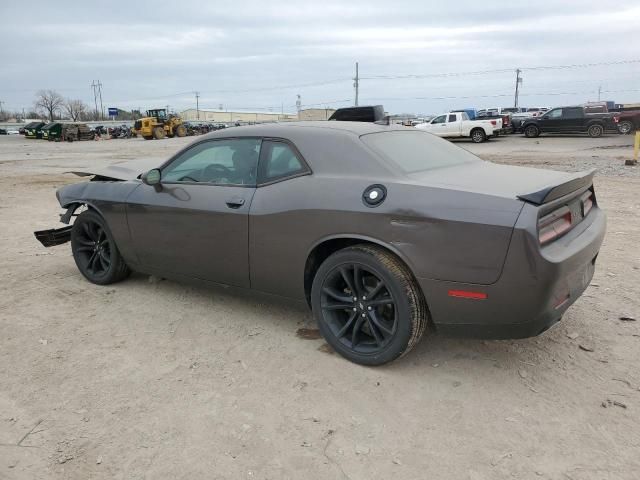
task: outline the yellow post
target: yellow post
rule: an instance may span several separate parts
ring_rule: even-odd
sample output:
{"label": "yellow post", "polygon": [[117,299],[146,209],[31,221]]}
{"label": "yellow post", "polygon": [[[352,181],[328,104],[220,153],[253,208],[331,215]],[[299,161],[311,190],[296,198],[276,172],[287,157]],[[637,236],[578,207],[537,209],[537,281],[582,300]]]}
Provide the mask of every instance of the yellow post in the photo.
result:
{"label": "yellow post", "polygon": [[634,151],[634,161],[638,162],[637,161],[638,159],[638,155],[640,148],[640,130],[637,130],[635,134]]}

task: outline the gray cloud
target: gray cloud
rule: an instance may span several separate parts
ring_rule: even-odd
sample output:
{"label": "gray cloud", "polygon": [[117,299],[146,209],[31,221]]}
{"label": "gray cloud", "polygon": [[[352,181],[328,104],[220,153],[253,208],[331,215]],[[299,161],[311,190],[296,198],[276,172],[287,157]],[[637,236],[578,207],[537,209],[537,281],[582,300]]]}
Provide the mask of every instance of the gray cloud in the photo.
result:
{"label": "gray cloud", "polygon": [[[298,92],[306,105],[354,98],[351,78],[358,59],[362,76],[469,72],[530,66],[593,63],[640,57],[633,41],[640,6],[625,4],[612,7],[601,1],[542,1],[527,5],[463,1],[434,3],[415,1],[235,2],[171,2],[158,6],[158,2],[137,1],[130,4],[96,3],[74,4],[69,8],[50,2],[32,1],[28,8],[17,2],[0,4],[0,98],[8,108],[18,109],[31,106],[36,89],[56,88],[64,95],[92,101],[90,85],[93,79],[101,79],[105,104],[122,108],[149,107],[168,104],[178,109],[194,106],[193,91],[201,91],[201,106],[256,109],[265,108],[292,110]],[[361,82],[361,97],[369,102],[383,102],[389,111],[435,112],[464,105],[487,106],[512,104],[514,72],[440,78],[376,80],[366,79]],[[632,101],[640,97],[640,64],[554,70],[525,71],[521,104],[550,105],[594,100],[601,84],[607,100]]]}

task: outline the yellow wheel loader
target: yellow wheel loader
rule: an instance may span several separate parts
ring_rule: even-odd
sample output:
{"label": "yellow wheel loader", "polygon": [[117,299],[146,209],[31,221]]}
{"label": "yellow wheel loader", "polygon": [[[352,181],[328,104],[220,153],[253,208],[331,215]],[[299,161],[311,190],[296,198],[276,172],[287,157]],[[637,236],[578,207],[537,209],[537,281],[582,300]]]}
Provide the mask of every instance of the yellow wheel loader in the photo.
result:
{"label": "yellow wheel loader", "polygon": [[186,136],[187,131],[182,119],[179,116],[172,114],[167,115],[166,109],[155,109],[147,111],[147,116],[136,121],[134,125],[134,130],[137,135],[141,135],[145,140],[160,139],[167,137],[171,138],[175,136],[180,137]]}

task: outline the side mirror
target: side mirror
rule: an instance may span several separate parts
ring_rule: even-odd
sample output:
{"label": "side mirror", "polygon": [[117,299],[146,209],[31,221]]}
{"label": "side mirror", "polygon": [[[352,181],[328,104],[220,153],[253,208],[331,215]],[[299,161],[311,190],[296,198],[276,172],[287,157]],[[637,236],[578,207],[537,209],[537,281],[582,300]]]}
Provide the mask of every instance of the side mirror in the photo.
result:
{"label": "side mirror", "polygon": [[160,191],[162,187],[161,184],[161,173],[159,169],[153,169],[141,175],[141,179],[144,184],[154,187],[156,191]]}

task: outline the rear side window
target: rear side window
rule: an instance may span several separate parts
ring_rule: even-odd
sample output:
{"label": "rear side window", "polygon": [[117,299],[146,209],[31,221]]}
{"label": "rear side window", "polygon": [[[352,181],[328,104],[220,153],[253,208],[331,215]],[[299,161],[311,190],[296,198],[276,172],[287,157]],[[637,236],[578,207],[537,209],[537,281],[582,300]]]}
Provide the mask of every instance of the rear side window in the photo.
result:
{"label": "rear side window", "polygon": [[456,115],[454,114],[450,114],[448,117],[448,122],[455,122],[456,120]]}
{"label": "rear side window", "polygon": [[309,171],[294,149],[289,144],[279,141],[270,141],[263,141],[262,147],[260,183],[267,183],[273,181],[301,175]]}
{"label": "rear side window", "polygon": [[412,130],[403,131],[399,130],[362,135],[361,139],[365,144],[384,159],[392,168],[396,167],[406,174],[443,167],[452,166],[468,163],[481,161],[479,158],[460,147],[429,133]]}
{"label": "rear side window", "polygon": [[581,108],[564,108],[563,111],[563,117],[568,118],[581,118],[583,115],[583,109]]}

